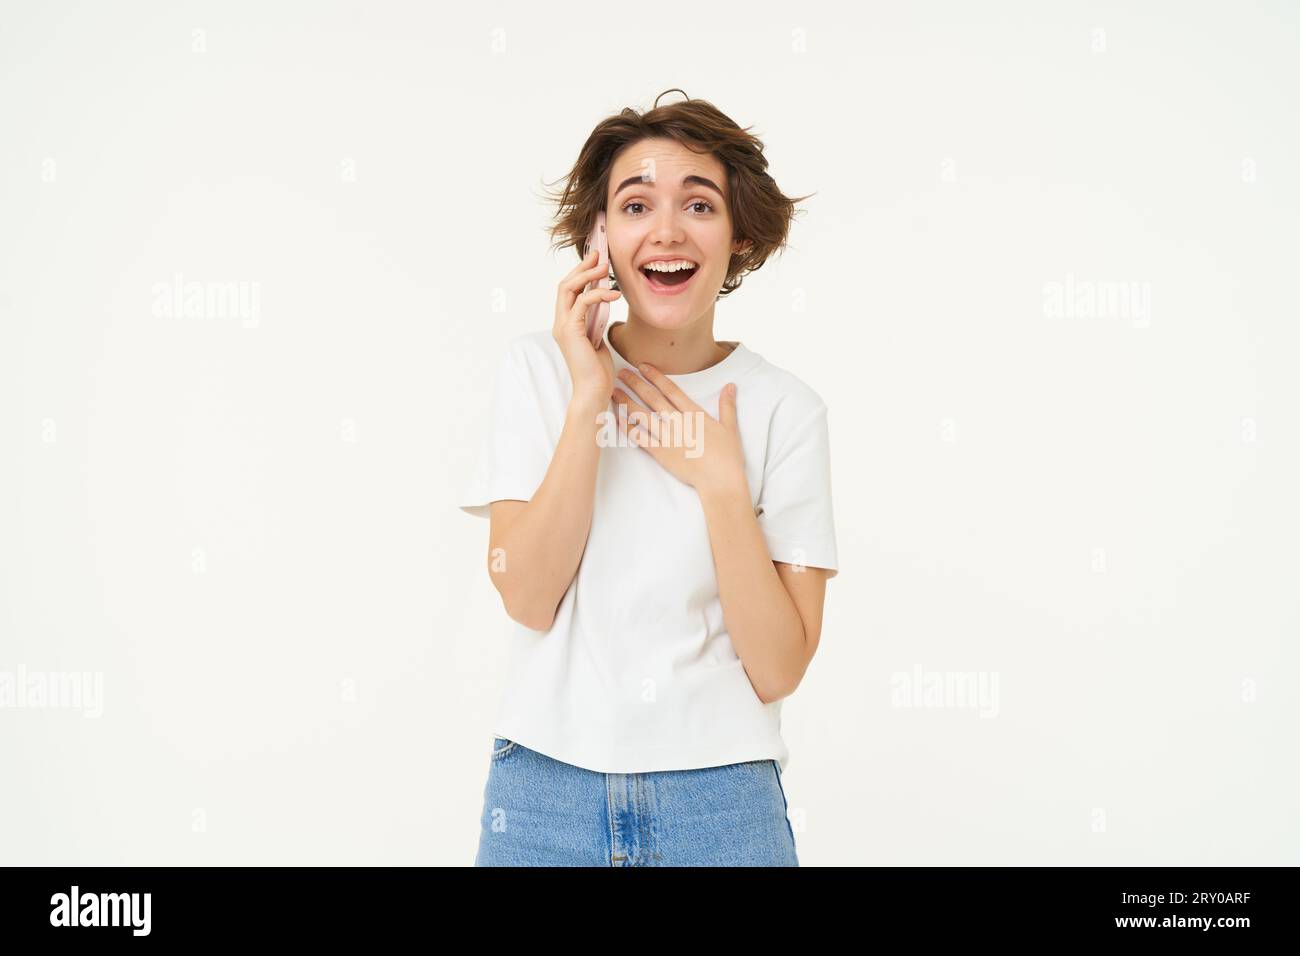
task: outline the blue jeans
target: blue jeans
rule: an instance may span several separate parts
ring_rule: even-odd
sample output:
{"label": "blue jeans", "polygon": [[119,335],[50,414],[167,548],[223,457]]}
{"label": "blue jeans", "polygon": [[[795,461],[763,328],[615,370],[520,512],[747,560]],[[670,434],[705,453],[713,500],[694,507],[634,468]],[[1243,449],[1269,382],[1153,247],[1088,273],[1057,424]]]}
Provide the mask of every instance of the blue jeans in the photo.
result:
{"label": "blue jeans", "polygon": [[499,736],[494,741],[484,799],[476,866],[799,866],[778,762],[768,759],[697,769],[624,774],[595,772],[557,760]]}

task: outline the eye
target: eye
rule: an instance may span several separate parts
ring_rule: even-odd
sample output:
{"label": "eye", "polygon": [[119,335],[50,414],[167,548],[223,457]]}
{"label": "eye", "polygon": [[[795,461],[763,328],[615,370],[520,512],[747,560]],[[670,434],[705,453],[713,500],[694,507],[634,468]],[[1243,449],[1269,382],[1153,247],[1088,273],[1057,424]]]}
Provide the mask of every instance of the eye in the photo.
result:
{"label": "eye", "polygon": [[[703,212],[697,212],[698,216],[714,212],[715,208],[712,203],[705,200],[696,200],[689,204],[689,208],[704,206]],[[642,212],[629,212],[630,208],[634,206],[644,210],[644,203],[634,200],[626,203],[621,207],[621,211],[633,216],[639,216]]]}

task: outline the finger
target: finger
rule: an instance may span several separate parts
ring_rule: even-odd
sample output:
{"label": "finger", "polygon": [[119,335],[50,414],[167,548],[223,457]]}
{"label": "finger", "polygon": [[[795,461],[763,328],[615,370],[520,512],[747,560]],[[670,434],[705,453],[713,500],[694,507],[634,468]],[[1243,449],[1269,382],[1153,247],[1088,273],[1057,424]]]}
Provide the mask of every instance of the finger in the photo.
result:
{"label": "finger", "polygon": [[651,439],[643,427],[636,425],[629,425],[628,432],[628,437],[630,442],[640,448],[648,452],[652,451],[653,445]]}
{"label": "finger", "polygon": [[579,272],[570,279],[566,279],[563,285],[565,291],[576,292],[581,290],[586,286],[595,282],[609,279],[609,268],[597,265]]}
{"label": "finger", "polygon": [[616,386],[612,389],[611,396],[616,405],[624,405],[628,407],[629,411],[642,408],[641,406],[619,387]]}
{"label": "finger", "polygon": [[602,265],[594,259],[584,261],[562,281],[562,287],[567,291],[576,292],[592,281],[608,277],[609,270],[608,263]]}
{"label": "finger", "polygon": [[696,403],[675,383],[663,373],[652,365],[644,363],[641,370],[646,379],[677,408],[683,411],[704,411],[701,407]]}
{"label": "finger", "polygon": [[631,438],[639,433],[644,438],[658,431],[652,412],[633,400],[627,393],[616,387],[612,392],[612,397],[615,404],[615,415],[624,434]]}
{"label": "finger", "polygon": [[620,388],[615,387],[611,394],[615,407],[615,413],[623,419],[630,425],[635,422],[645,421],[649,411]]}
{"label": "finger", "polygon": [[625,368],[620,370],[619,377],[626,387],[630,389],[638,395],[646,406],[657,411],[667,412],[673,410],[673,406],[659,390],[656,386],[636,375],[632,370]]}
{"label": "finger", "polygon": [[736,394],[737,388],[734,383],[727,383],[722,390],[719,400],[719,421],[730,430],[734,431],[737,425],[736,402]]}
{"label": "finger", "polygon": [[591,304],[601,301],[616,301],[622,294],[620,290],[616,290],[595,288],[578,295],[569,309],[569,320],[571,324],[581,323],[584,329],[586,320],[585,316],[586,310]]}
{"label": "finger", "polygon": [[577,297],[575,304],[589,304],[603,299],[608,300],[612,300],[622,295],[621,290],[596,287],[582,292]]}
{"label": "finger", "polygon": [[593,250],[561,280],[557,288],[557,302],[566,308],[572,305],[573,298],[589,284],[595,281],[608,276],[608,268],[602,269]]}
{"label": "finger", "polygon": [[647,429],[647,421],[653,423],[653,416],[645,412],[641,412],[628,418],[625,434],[627,435],[629,442],[649,452],[657,451],[657,441]]}
{"label": "finger", "polygon": [[595,268],[597,262],[594,251],[583,257],[568,273],[561,278],[558,288],[561,293],[566,290],[571,286],[578,276]]}
{"label": "finger", "polygon": [[579,271],[589,267],[596,262],[597,250],[593,248],[589,250],[583,255],[575,266],[571,270],[568,275],[571,276],[577,274]]}

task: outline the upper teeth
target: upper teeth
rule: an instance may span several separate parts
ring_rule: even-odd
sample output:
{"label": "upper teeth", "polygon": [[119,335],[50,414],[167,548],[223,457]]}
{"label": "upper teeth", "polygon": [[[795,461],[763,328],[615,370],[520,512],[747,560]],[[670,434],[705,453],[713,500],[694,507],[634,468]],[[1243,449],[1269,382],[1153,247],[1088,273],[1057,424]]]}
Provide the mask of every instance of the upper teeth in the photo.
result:
{"label": "upper teeth", "polygon": [[695,267],[695,263],[688,260],[672,260],[668,261],[655,261],[647,263],[644,268],[654,271],[667,272],[672,272]]}

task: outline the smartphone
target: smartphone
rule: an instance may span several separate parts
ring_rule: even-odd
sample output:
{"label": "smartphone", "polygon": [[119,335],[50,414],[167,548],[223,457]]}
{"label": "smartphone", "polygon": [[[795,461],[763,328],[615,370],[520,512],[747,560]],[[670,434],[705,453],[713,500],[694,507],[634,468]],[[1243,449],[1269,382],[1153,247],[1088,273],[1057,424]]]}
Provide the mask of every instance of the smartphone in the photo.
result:
{"label": "smartphone", "polygon": [[[584,246],[583,255],[584,260],[594,248],[598,250],[598,265],[604,269],[602,278],[586,285],[584,292],[593,288],[610,289],[611,285],[608,275],[609,271],[609,260],[606,230],[606,212],[602,210],[597,213],[596,222]],[[599,349],[609,317],[610,302],[603,300],[592,304],[588,308],[586,318],[586,329],[587,335],[593,346]]]}

